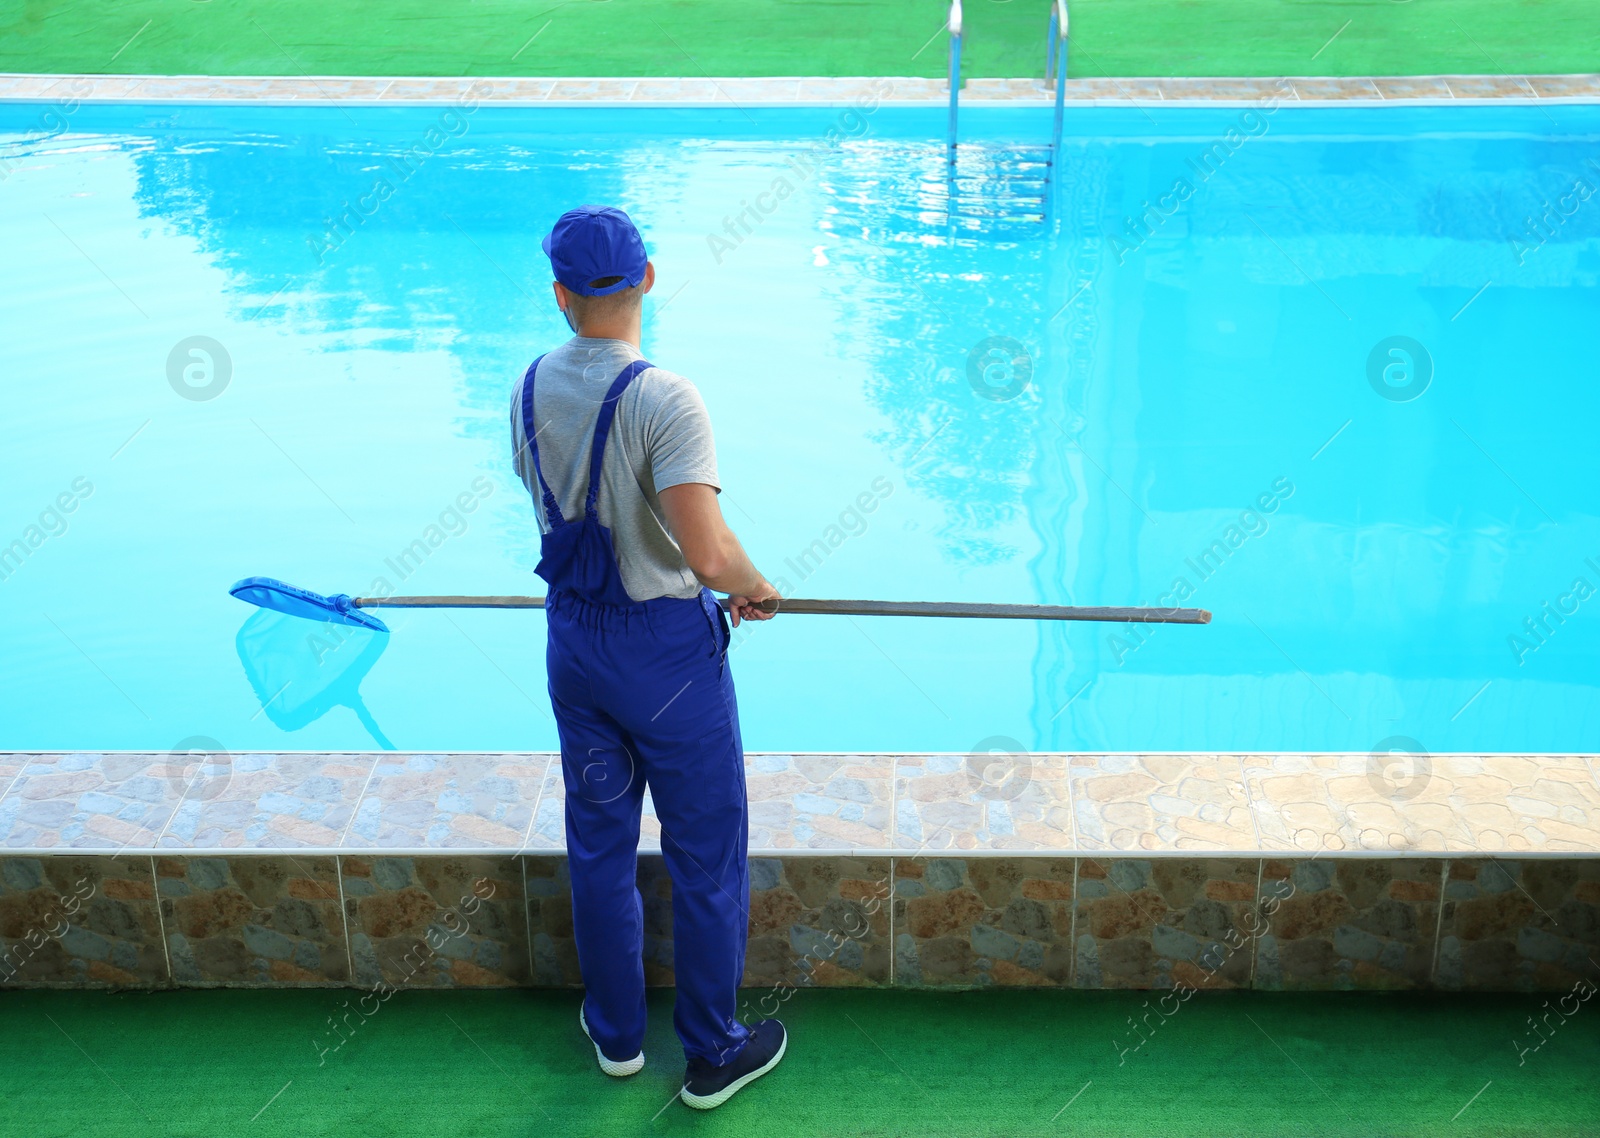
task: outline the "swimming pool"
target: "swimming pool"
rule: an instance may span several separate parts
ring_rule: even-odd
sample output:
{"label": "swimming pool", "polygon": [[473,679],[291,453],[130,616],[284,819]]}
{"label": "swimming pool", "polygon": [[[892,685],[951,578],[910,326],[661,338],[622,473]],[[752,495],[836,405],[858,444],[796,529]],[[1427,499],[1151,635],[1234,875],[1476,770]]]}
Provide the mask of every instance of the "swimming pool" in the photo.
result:
{"label": "swimming pool", "polygon": [[329,631],[249,609],[225,594],[237,577],[268,573],[323,592],[537,593],[531,508],[508,466],[507,392],[530,358],[564,335],[537,240],[563,207],[592,199],[623,204],[644,227],[660,276],[646,313],[646,355],[696,380],[717,423],[726,513],[762,568],[796,595],[1107,604],[1186,602],[1215,611],[1208,628],[790,617],[759,628],[734,651],[749,749],[965,751],[992,739],[1057,750],[1361,750],[1400,736],[1432,751],[1586,751],[1595,749],[1600,565],[1593,345],[1600,243],[1600,119],[1596,106],[1372,109],[1110,108],[1072,110],[1054,200],[1042,194],[1048,110],[965,110],[953,222],[937,109],[656,109],[76,106],[0,104],[0,226],[7,409],[0,507],[0,747],[167,749],[195,736],[240,749],[552,749],[537,613],[393,612],[390,638]]}

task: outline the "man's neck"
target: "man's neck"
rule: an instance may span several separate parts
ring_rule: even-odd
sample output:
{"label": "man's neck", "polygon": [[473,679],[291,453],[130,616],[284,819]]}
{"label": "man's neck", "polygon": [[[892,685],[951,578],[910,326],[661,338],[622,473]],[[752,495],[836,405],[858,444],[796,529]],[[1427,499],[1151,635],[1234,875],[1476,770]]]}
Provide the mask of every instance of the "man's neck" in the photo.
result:
{"label": "man's neck", "polygon": [[641,351],[642,329],[640,320],[636,319],[628,322],[586,322],[578,327],[576,335],[586,338],[619,340],[629,344],[637,351]]}

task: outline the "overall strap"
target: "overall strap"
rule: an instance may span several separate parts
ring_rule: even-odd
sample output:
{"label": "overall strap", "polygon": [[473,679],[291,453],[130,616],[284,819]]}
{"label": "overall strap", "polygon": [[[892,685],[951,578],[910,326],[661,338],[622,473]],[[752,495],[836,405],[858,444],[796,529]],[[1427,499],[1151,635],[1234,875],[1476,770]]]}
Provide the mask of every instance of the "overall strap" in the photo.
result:
{"label": "overall strap", "polygon": [[596,507],[605,448],[621,395],[636,376],[655,365],[646,360],[638,359],[627,365],[619,374],[611,386],[601,407],[597,420],[592,445],[588,489],[585,504],[586,517],[597,517]]}
{"label": "overall strap", "polygon": [[544,356],[542,355],[534,361],[525,374],[521,396],[525,446],[530,454],[538,483],[540,487],[547,522],[552,529],[566,523],[556,499],[544,478],[540,465],[539,453],[536,441],[537,433],[534,422],[534,386],[536,370]]}

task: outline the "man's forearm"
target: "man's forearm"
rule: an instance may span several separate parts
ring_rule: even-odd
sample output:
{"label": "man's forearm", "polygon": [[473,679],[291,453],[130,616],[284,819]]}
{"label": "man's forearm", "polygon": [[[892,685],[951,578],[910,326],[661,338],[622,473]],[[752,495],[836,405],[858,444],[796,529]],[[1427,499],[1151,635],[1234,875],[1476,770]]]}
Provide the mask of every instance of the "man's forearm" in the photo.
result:
{"label": "man's forearm", "polygon": [[759,595],[770,590],[771,586],[755,567],[735,535],[727,530],[723,546],[713,563],[691,567],[702,584],[714,590],[733,596]]}
{"label": "man's forearm", "polygon": [[667,487],[660,492],[660,500],[670,532],[679,545],[687,565],[703,585],[734,597],[754,597],[762,599],[775,595],[773,588],[755,568],[739,541],[722,517],[713,485],[698,483],[685,483]]}

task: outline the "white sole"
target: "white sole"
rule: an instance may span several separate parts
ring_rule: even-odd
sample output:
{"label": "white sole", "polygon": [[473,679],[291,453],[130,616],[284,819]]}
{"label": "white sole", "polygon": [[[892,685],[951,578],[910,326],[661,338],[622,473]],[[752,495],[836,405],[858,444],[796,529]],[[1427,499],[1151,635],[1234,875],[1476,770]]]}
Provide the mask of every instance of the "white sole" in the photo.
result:
{"label": "white sole", "polygon": [[698,1096],[691,1094],[686,1086],[681,1089],[679,1097],[685,1104],[694,1109],[707,1110],[720,1106],[745,1086],[774,1069],[786,1052],[787,1042],[787,1031],[776,1054],[763,1066],[745,1075],[714,1095]]}
{"label": "white sole", "polygon": [[[645,1057],[642,1051],[632,1059],[620,1062],[611,1060],[602,1053],[598,1044],[594,1044],[598,1064],[603,1073],[609,1076],[620,1078],[637,1074],[645,1064]],[[588,1029],[584,1012],[580,1006],[580,1025],[586,1037],[593,1041]]]}

